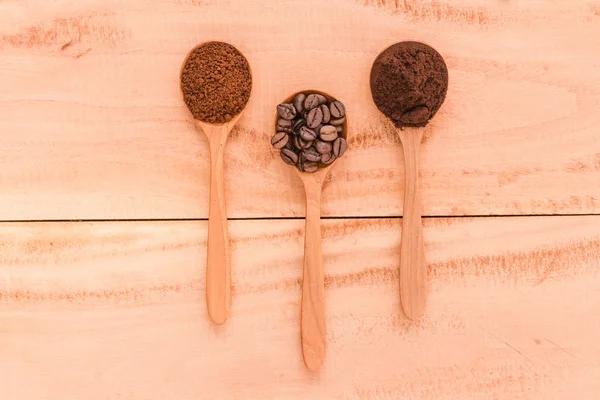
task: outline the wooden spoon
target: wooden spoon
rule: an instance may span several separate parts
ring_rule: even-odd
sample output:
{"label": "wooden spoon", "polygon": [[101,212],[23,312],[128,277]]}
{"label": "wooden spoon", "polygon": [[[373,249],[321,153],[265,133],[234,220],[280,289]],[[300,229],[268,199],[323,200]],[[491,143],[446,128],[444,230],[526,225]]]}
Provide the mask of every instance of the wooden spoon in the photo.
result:
{"label": "wooden spoon", "polygon": [[[223,324],[227,319],[230,311],[231,301],[231,276],[229,246],[228,229],[224,184],[224,149],[229,134],[241,116],[247,104],[247,97],[242,109],[227,122],[218,124],[205,122],[195,118],[195,126],[204,132],[208,139],[210,156],[210,183],[206,281],[206,295],[208,314],[212,321],[217,324]],[[225,80],[230,72],[239,82],[241,75],[248,75],[251,89],[251,73],[249,65],[242,53],[229,44],[220,42],[206,42],[200,44],[192,49],[185,58],[180,74],[182,81],[182,91],[186,104],[192,113],[199,108],[204,107],[203,103],[197,103],[196,96],[201,92],[200,88],[183,90],[183,74],[185,69],[187,82],[192,81],[194,87],[205,78],[196,68],[190,58],[198,50],[204,47],[204,51],[211,46],[220,45],[229,47],[229,52],[233,53],[235,57],[242,58],[245,62],[238,62],[235,72],[223,71]],[[223,89],[219,96],[238,96],[235,90]],[[186,99],[186,90],[190,97]],[[186,69],[187,62],[191,65]]]}
{"label": "wooden spoon", "polygon": [[[323,184],[330,170],[336,161],[331,164],[323,167],[314,172],[301,172],[297,167],[293,166],[304,185],[306,202],[304,259],[302,287],[301,314],[301,337],[303,357],[306,367],[312,371],[318,371],[325,359],[326,351],[326,323],[324,293],[324,276],[320,217],[321,211],[321,196]],[[348,117],[347,112],[340,137],[348,138]],[[315,90],[308,90],[301,93],[316,93],[321,94],[331,101],[333,97],[326,93]],[[289,102],[296,96],[294,95],[284,101]]]}
{"label": "wooden spoon", "polygon": [[397,132],[402,143],[405,162],[405,186],[400,255],[400,277],[399,281],[401,305],[405,315],[412,320],[418,319],[424,311],[427,291],[427,268],[425,262],[420,196],[418,186],[419,149],[423,136],[423,130],[413,127],[424,127],[435,114],[444,100],[448,85],[448,70],[442,57],[436,50],[425,44],[417,42],[401,42],[392,45],[379,54],[373,64],[370,80],[372,96],[377,107],[399,128]]}
{"label": "wooden spoon", "polygon": [[222,125],[210,124],[195,119],[195,125],[206,134],[209,143],[210,159],[210,184],[208,234],[206,277],[206,296],[208,313],[212,321],[217,324],[223,324],[229,315],[231,299],[231,275],[228,230],[224,184],[224,152],[225,144],[230,132],[239,119],[242,113],[240,113],[230,121]]}

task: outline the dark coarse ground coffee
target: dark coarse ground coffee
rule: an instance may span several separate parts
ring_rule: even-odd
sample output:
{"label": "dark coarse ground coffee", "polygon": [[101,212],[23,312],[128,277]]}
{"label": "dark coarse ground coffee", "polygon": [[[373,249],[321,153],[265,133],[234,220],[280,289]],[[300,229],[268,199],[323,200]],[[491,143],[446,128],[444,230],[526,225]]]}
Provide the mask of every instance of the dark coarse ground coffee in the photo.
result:
{"label": "dark coarse ground coffee", "polygon": [[236,48],[229,44],[222,42],[207,42],[193,49],[188,56],[181,70],[181,88],[185,103],[195,119],[210,123],[224,123],[229,121],[243,110],[249,98],[252,85],[252,78],[248,61]]}
{"label": "dark coarse ground coffee", "polygon": [[418,42],[400,42],[389,47],[378,56],[373,65],[371,72],[370,82],[373,99],[378,109],[398,127],[420,127],[425,126],[438,110],[445,99],[448,86],[448,71],[443,58],[438,52],[429,46]]}

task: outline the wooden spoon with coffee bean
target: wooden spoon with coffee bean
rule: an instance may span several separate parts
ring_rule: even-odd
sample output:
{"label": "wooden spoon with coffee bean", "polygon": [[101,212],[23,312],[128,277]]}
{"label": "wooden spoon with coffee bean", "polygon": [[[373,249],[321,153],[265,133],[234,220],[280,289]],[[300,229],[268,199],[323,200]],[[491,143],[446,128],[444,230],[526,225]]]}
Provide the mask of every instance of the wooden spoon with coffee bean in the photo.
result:
{"label": "wooden spoon with coffee bean", "polygon": [[231,299],[231,279],[229,245],[225,193],[224,188],[224,147],[229,134],[240,117],[249,99],[252,85],[252,78],[249,64],[245,57],[232,45],[221,42],[206,42],[192,49],[186,58],[181,70],[181,89],[185,103],[195,119],[195,125],[207,135],[210,153],[210,187],[206,282],[207,309],[211,320],[217,324],[223,324],[229,315]]}
{"label": "wooden spoon with coffee bean", "polygon": [[424,248],[418,185],[418,171],[419,149],[423,136],[423,130],[414,128],[425,127],[441,106],[445,98],[448,85],[448,71],[443,58],[437,51],[425,44],[417,42],[400,42],[389,47],[377,57],[372,67],[370,78],[371,93],[374,101],[379,110],[399,128],[398,133],[402,143],[405,162],[405,188],[400,256],[400,294],[402,310],[409,319],[416,320],[422,315],[426,299],[427,273],[424,255]]}
{"label": "wooden spoon with coffee bean", "polygon": [[308,369],[314,371],[318,370],[324,361],[326,350],[326,323],[324,297],[324,273],[323,266],[320,217],[321,209],[321,194],[324,181],[332,166],[333,162],[345,153],[347,144],[348,123],[344,106],[341,102],[334,99],[326,93],[311,90],[298,93],[277,106],[276,132],[271,141],[272,146],[281,151],[280,155],[284,162],[294,166],[304,185],[306,201],[305,239],[301,311],[301,337],[304,362]]}

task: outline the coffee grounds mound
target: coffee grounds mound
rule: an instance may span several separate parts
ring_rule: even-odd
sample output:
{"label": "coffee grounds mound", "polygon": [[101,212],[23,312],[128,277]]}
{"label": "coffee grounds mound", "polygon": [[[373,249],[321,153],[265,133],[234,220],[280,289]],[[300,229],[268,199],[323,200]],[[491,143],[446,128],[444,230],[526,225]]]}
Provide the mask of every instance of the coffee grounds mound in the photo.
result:
{"label": "coffee grounds mound", "polygon": [[220,124],[229,121],[243,110],[249,98],[252,85],[252,78],[248,61],[237,49],[228,43],[220,42],[207,42],[193,49],[186,59],[181,71],[181,88],[185,104],[196,119],[204,122]]}
{"label": "coffee grounds mound", "polygon": [[370,83],[373,100],[380,111],[387,117],[393,121],[396,127],[424,127],[439,109],[445,98],[448,86],[448,70],[443,58],[438,52],[429,46],[418,42],[400,42],[389,47],[380,54],[375,61],[371,70]]}

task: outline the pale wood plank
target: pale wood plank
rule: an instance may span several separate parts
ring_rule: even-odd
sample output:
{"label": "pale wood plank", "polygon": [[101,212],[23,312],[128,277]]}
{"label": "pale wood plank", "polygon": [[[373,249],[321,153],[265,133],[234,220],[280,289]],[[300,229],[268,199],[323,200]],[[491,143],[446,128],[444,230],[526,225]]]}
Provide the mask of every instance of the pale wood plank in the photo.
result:
{"label": "pale wood plank", "polygon": [[417,323],[406,320],[399,312],[397,269],[401,221],[397,219],[324,221],[323,245],[326,276],[327,358],[318,376],[304,368],[300,348],[300,290],[303,220],[261,222],[235,221],[231,223],[232,252],[233,314],[224,326],[210,323],[204,301],[205,222],[0,224],[0,397],[4,400],[51,399],[190,399],[194,398],[359,399],[595,399],[600,388],[600,328],[595,317],[600,314],[600,217],[523,217],[426,220],[424,231],[429,274],[429,297],[424,317]]}
{"label": "pale wood plank", "polygon": [[226,190],[230,217],[303,216],[303,200],[300,180],[276,158],[268,143],[275,104],[300,88],[318,88],[338,96],[347,106],[352,121],[349,153],[334,166],[324,193],[323,215],[398,215],[402,214],[403,162],[399,141],[372,104],[367,81],[371,64],[378,52],[394,41],[409,39],[426,40],[447,58],[451,83],[448,99],[425,134],[422,154],[423,215],[525,214],[532,213],[600,213],[600,52],[600,10],[596,2],[585,0],[546,2],[484,2],[468,0],[366,1],[345,0],[284,2],[273,0],[252,0],[236,3],[188,0],[122,2],[93,0],[34,2],[2,1],[0,9],[0,219],[206,217],[208,213],[208,145],[195,129],[178,91],[178,70],[187,51],[200,41],[215,39],[230,41],[242,50],[253,66],[254,88],[248,107],[226,150]]}

